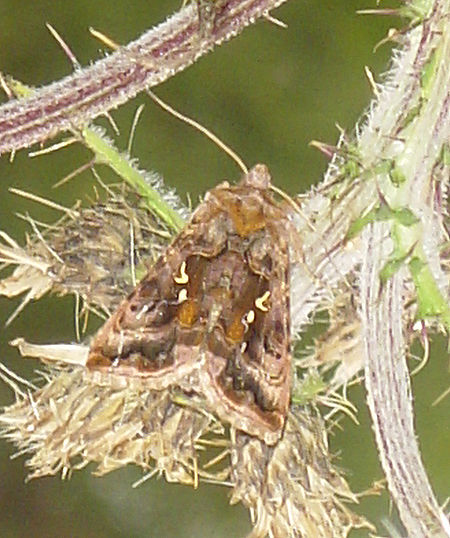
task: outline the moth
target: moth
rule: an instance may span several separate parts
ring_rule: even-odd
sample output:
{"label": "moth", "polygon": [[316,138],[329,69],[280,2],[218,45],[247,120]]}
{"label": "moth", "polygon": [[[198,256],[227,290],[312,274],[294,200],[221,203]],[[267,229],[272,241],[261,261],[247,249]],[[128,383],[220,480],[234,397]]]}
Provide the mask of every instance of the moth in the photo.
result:
{"label": "moth", "polygon": [[158,390],[179,387],[200,397],[208,409],[222,421],[269,444],[277,443],[282,434],[290,401],[291,367],[289,298],[289,230],[291,226],[286,213],[272,195],[270,173],[265,165],[255,165],[234,187],[224,182],[208,192],[187,225],[94,337],[90,347],[87,368],[100,379],[118,379],[126,384],[132,381],[150,389]]}

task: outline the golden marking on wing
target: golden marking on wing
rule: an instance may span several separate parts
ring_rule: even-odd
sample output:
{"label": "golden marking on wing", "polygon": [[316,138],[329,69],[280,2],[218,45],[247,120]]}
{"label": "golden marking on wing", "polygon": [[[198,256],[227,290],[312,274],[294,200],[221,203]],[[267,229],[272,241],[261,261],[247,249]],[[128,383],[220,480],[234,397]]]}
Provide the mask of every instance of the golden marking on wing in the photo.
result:
{"label": "golden marking on wing", "polygon": [[180,272],[179,276],[174,276],[174,282],[181,285],[183,284],[187,284],[189,281],[189,277],[187,273],[186,272],[186,263],[187,262],[183,261],[180,267]]}
{"label": "golden marking on wing", "polygon": [[255,312],[252,310],[250,310],[247,314],[245,318],[246,323],[249,324],[253,323],[255,319]]}
{"label": "golden marking on wing", "polygon": [[260,310],[264,312],[268,312],[269,311],[269,307],[265,304],[268,300],[270,296],[270,291],[266,291],[262,296],[257,298],[255,301],[255,307]]}
{"label": "golden marking on wing", "polygon": [[188,297],[187,289],[186,288],[182,288],[179,293],[178,296],[178,303],[180,304],[186,301]]}

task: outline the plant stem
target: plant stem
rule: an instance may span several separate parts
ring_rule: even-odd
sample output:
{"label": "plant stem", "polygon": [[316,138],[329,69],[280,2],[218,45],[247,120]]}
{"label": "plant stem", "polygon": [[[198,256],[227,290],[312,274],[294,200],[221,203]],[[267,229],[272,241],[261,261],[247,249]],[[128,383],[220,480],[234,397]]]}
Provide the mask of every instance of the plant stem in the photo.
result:
{"label": "plant stem", "polygon": [[62,131],[76,128],[82,129],[95,118],[126,102],[145,89],[155,86],[189,66],[216,46],[240,33],[243,29],[287,0],[221,0],[214,8],[214,24],[205,32],[196,6],[191,4],[177,12],[163,23],[143,34],[140,38],[90,66],[76,71],[71,75],[40,89],[31,97],[25,100],[9,102],[0,107],[0,154],[28,147],[35,143],[42,142]]}

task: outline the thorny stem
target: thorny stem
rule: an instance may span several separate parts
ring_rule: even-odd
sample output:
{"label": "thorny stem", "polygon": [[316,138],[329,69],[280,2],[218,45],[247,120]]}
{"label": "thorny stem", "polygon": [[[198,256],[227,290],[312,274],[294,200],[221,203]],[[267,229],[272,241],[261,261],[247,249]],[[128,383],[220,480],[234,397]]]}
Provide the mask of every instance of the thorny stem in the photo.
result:
{"label": "thorny stem", "polygon": [[392,495],[396,501],[402,521],[410,537],[437,536],[443,535],[446,523],[446,519],[434,497],[421,459],[414,430],[412,399],[411,389],[406,359],[404,333],[402,319],[403,307],[403,294],[406,282],[405,271],[397,272],[381,290],[379,275],[382,263],[389,253],[389,247],[383,239],[386,235],[386,225],[377,224],[370,227],[364,234],[364,264],[362,270],[362,312],[365,328],[364,341],[366,348],[366,371],[365,380],[371,414],[382,465],[386,475]]}
{"label": "thorny stem", "polygon": [[[406,361],[407,340],[404,326],[408,273],[406,266],[382,286],[379,275],[390,254],[389,248],[383,240],[389,230],[385,223],[378,223],[369,227],[363,235],[363,263],[361,274],[362,319],[366,359],[365,378],[368,401],[381,460],[390,491],[396,503],[403,523],[409,537],[436,536],[450,536],[450,526],[448,520],[435,499],[422,462],[413,424],[414,417],[409,374]],[[391,204],[407,206],[420,220],[420,225],[403,231],[403,239],[410,237],[411,244],[420,242],[423,261],[432,277],[426,287],[431,290],[439,288],[448,306],[448,276],[443,273],[439,258],[439,242],[446,242],[442,219],[446,211],[436,199],[436,192],[448,192],[449,168],[442,163],[442,150],[448,145],[450,138],[450,35],[449,27],[450,7],[448,0],[437,0],[432,3],[428,19],[409,34],[407,46],[398,61],[397,78],[390,83],[392,96],[398,98],[396,107],[394,99],[384,103],[381,97],[389,95],[387,87],[380,97],[378,110],[374,110],[370,121],[381,129],[386,141],[404,137],[404,142],[396,157],[396,162],[407,180],[390,197]],[[402,128],[402,119],[417,100],[421,100],[419,112],[411,126]],[[418,317],[426,316],[420,297],[428,291],[417,289]],[[392,118],[392,125],[380,122],[383,115]],[[425,80],[425,75],[431,68],[431,80]],[[413,273],[413,279],[417,287],[417,279]]]}
{"label": "thorny stem", "polygon": [[30,99],[13,101],[0,107],[0,154],[20,149],[45,140],[62,131],[83,127],[95,118],[124,103],[145,89],[157,85],[190,65],[217,45],[237,35],[247,26],[287,0],[220,0],[214,8],[214,26],[206,32],[202,28],[197,8],[192,4],[182,9],[157,27],[143,34],[140,38],[87,68],[78,70],[71,75],[39,90]]}
{"label": "thorny stem", "polygon": [[[163,223],[175,232],[180,231],[185,224],[184,212],[176,197],[172,196],[167,192],[163,192],[163,187],[160,182],[139,170],[136,161],[132,161],[129,155],[123,154],[116,149],[111,140],[107,139],[97,126],[89,126],[80,130],[76,129],[71,132],[77,140],[91,150],[94,158],[84,166],[90,168],[95,164],[106,164],[117,173],[121,179],[130,185],[135,192],[142,196],[148,209],[160,218]],[[11,94],[18,98],[28,97],[34,94],[35,90],[9,77],[2,82]]]}
{"label": "thorny stem", "polygon": [[[448,239],[444,223],[446,199],[450,174],[449,164],[443,156],[448,149],[450,140],[450,8],[448,0],[435,0],[428,3],[427,17],[402,38],[403,48],[396,56],[383,86],[376,86],[377,94],[366,121],[359,129],[354,163],[360,169],[347,192],[342,190],[337,194],[338,202],[332,205],[332,218],[328,218],[325,210],[315,224],[317,235],[306,232],[305,237],[310,236],[305,254],[309,267],[309,273],[333,285],[351,266],[360,260],[361,307],[367,395],[380,457],[391,494],[397,505],[407,536],[450,536],[450,525],[433,494],[423,465],[414,431],[412,397],[406,359],[407,341],[405,301],[411,297],[411,281],[415,283],[416,316],[420,319],[430,317],[438,320],[446,327],[448,316],[449,279],[440,258],[440,249]],[[345,241],[345,231],[357,211],[365,212],[385,202],[393,209],[407,208],[419,221],[415,224],[406,225],[391,221],[375,222],[365,229],[362,238],[362,246]],[[300,272],[294,283],[294,320],[299,326],[326,292]],[[327,183],[332,186],[342,173],[342,165],[351,163],[352,157],[335,160],[328,172]],[[382,269],[394,259],[402,264],[385,283],[381,280]],[[439,296],[432,307],[423,303],[436,292]],[[426,285],[419,276],[427,277]],[[388,161],[390,172],[384,166]],[[312,200],[305,204],[306,211]]]}

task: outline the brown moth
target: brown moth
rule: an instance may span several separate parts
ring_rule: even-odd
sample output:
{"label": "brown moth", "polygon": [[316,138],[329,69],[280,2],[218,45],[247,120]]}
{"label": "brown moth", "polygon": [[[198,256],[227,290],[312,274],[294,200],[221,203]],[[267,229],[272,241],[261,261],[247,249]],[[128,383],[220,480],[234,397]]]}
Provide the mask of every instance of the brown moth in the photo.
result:
{"label": "brown moth", "polygon": [[156,262],[147,275],[121,304],[93,339],[86,367],[100,379],[119,379],[126,383],[133,379],[149,389],[160,390],[178,386],[186,390],[186,380],[195,379],[195,385],[188,389],[206,401],[207,408],[223,421],[270,444],[275,443],[282,434],[290,399],[291,367],[289,302],[289,258],[288,231],[291,226],[285,213],[271,195],[269,170],[263,165],[256,165],[235,187],[225,182],[208,192],[194,213],[190,222]]}

